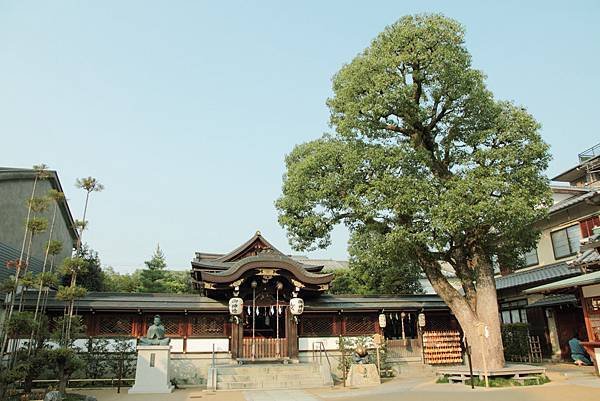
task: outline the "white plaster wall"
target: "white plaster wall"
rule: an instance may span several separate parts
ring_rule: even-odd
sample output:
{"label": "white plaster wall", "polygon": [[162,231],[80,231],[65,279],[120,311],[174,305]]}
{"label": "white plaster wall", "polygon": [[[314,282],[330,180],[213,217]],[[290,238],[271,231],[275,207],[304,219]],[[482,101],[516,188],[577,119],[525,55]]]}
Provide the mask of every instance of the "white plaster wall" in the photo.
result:
{"label": "white plaster wall", "polygon": [[194,338],[196,339],[187,339],[187,353],[200,352],[212,352],[213,348],[213,343],[215,346],[215,352],[229,352],[229,338],[219,338],[215,339],[205,338],[200,339]]}

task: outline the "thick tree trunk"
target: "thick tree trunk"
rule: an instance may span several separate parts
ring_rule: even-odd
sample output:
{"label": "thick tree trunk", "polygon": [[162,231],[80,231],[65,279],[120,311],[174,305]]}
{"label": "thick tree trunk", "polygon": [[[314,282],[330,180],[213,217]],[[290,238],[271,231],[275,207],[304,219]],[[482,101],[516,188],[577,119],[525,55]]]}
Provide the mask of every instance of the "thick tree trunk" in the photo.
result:
{"label": "thick tree trunk", "polygon": [[505,362],[504,358],[496,294],[495,288],[491,290],[480,288],[477,289],[477,313],[473,313],[465,301],[465,306],[460,306],[464,298],[456,302],[449,302],[442,297],[450,306],[462,329],[472,350],[472,361],[474,369],[484,369],[484,361],[488,370],[502,368]]}
{"label": "thick tree trunk", "polygon": [[422,266],[428,278],[436,292],[448,306],[458,321],[467,339],[472,351],[472,361],[474,369],[484,369],[484,361],[488,370],[504,367],[504,358],[496,291],[492,268],[487,264],[478,270],[480,272],[476,278],[476,291],[468,299],[453,287],[449,283],[442,273],[438,262],[427,261],[427,259],[422,259]]}

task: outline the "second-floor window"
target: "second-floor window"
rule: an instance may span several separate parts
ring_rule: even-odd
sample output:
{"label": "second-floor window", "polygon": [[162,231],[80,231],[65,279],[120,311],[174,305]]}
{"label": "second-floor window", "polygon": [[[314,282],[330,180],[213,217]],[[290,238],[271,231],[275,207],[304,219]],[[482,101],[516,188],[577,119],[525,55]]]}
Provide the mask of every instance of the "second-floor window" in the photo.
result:
{"label": "second-floor window", "polygon": [[539,262],[538,257],[537,250],[538,249],[534,248],[524,254],[523,253],[524,266],[527,267],[537,265]]}
{"label": "second-floor window", "polygon": [[555,259],[561,258],[576,254],[578,252],[580,245],[580,230],[579,223],[566,228],[552,232],[551,236]]}

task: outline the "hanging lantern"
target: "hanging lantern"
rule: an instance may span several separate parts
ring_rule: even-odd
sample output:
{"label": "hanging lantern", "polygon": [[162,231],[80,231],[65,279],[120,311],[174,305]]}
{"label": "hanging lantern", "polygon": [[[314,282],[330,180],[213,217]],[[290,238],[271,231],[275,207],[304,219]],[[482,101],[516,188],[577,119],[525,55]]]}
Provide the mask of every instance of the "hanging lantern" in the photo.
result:
{"label": "hanging lantern", "polygon": [[243,299],[238,297],[234,297],[229,300],[229,311],[231,315],[241,315],[243,311]]}
{"label": "hanging lantern", "polygon": [[426,321],[425,314],[423,313],[419,313],[418,318],[418,324],[420,327],[424,327],[426,325]]}
{"label": "hanging lantern", "polygon": [[304,307],[304,303],[303,299],[295,297],[295,298],[290,299],[290,307],[291,313],[295,316],[301,315],[303,313]]}
{"label": "hanging lantern", "polygon": [[384,313],[380,313],[378,318],[379,322],[380,329],[381,328],[385,328],[387,324],[386,319],[386,315]]}

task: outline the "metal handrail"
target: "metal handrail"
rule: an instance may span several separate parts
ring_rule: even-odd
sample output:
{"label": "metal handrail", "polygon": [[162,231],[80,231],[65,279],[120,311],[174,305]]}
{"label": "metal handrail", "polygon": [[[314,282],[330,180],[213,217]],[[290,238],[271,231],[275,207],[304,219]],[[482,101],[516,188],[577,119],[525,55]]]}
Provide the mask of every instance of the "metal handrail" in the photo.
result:
{"label": "metal handrail", "polygon": [[[319,357],[319,364],[323,363],[322,362],[322,355],[324,354],[326,358],[330,371],[331,369],[331,363],[329,357],[329,356],[323,342],[322,341],[318,341],[313,343],[313,362],[315,358],[315,351],[319,352],[318,353]],[[318,349],[316,350],[315,349],[315,345],[318,345]]]}

